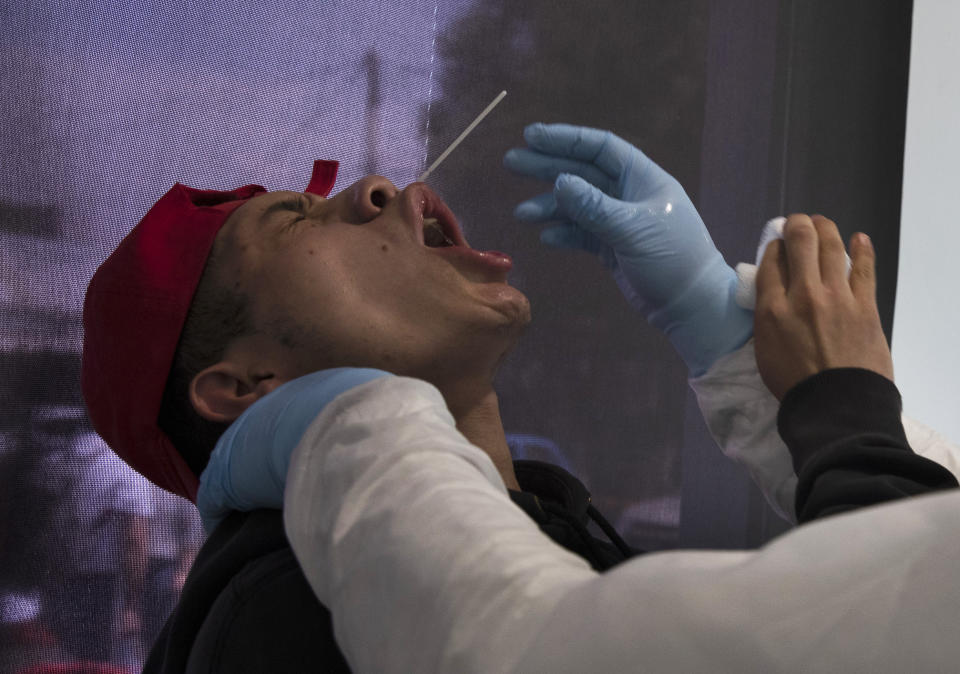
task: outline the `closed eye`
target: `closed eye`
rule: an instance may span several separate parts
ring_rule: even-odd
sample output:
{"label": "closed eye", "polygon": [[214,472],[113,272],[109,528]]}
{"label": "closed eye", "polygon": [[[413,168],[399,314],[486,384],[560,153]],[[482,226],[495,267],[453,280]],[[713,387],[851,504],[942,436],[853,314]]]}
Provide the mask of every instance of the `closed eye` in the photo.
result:
{"label": "closed eye", "polygon": [[294,215],[295,217],[286,221],[284,225],[284,231],[291,229],[296,224],[305,218],[308,205],[303,197],[294,197],[280,202],[276,204],[276,209],[284,212],[284,216]]}
{"label": "closed eye", "polygon": [[265,223],[273,219],[277,213],[286,212],[292,212],[298,214],[302,217],[305,213],[306,209],[308,205],[303,195],[299,194],[292,194],[282,199],[272,202],[263,212],[259,217],[261,223]]}

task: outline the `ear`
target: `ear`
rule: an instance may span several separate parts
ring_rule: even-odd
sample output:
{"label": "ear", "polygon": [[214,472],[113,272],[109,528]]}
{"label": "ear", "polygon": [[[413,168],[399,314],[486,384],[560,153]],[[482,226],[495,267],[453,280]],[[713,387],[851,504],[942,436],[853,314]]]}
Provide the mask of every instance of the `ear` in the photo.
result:
{"label": "ear", "polygon": [[229,423],[236,419],[252,404],[287,381],[271,373],[251,374],[235,363],[222,361],[198,373],[191,382],[189,389],[190,402],[200,416],[211,421]]}

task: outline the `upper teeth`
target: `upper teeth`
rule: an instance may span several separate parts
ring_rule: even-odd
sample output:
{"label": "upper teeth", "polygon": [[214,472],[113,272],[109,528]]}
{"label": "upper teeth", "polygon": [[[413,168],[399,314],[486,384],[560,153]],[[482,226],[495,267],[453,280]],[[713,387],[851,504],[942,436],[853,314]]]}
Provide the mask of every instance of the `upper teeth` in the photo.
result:
{"label": "upper teeth", "polygon": [[436,218],[425,218],[423,222],[424,240],[425,245],[432,247],[453,246],[454,242],[446,235]]}

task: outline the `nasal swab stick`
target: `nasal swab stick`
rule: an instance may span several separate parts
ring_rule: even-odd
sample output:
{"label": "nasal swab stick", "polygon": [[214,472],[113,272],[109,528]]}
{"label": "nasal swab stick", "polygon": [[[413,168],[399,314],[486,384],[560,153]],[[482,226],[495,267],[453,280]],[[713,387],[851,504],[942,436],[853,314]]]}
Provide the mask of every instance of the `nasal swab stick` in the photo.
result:
{"label": "nasal swab stick", "polygon": [[424,181],[436,168],[474,129],[500,102],[507,94],[506,90],[499,93],[496,97],[466,128],[423,173],[419,176],[418,181]]}

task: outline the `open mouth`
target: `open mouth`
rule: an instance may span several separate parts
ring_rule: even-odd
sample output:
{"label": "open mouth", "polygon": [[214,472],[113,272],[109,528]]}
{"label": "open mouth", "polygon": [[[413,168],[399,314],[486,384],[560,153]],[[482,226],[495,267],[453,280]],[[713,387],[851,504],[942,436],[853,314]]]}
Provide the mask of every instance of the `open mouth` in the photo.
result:
{"label": "open mouth", "polygon": [[436,218],[424,218],[423,225],[423,242],[425,246],[433,248],[447,247],[451,247],[456,245],[453,240],[449,237],[440,223]]}
{"label": "open mouth", "polygon": [[455,216],[442,200],[425,185],[417,185],[417,191],[411,195],[413,199],[414,217],[419,216],[419,232],[421,240],[424,246],[432,248],[441,248],[458,247],[469,248]]}
{"label": "open mouth", "polygon": [[457,266],[466,265],[475,271],[480,270],[496,274],[497,279],[503,280],[512,267],[512,259],[507,255],[497,251],[481,251],[473,249],[466,240],[455,216],[448,206],[431,190],[425,185],[418,183],[404,193],[408,217],[414,220],[421,243],[426,248],[439,249],[438,254]]}

